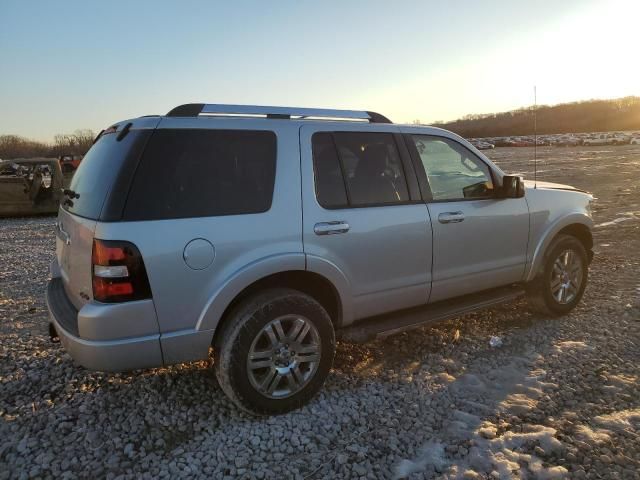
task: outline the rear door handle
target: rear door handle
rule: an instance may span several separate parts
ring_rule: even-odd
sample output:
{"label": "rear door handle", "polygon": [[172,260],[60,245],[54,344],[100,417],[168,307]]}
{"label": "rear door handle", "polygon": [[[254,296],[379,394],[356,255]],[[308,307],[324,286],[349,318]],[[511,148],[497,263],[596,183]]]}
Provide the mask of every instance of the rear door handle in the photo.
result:
{"label": "rear door handle", "polygon": [[438,215],[438,221],[443,224],[448,223],[459,223],[464,221],[465,217],[462,211],[455,212],[443,212]]}
{"label": "rear door handle", "polygon": [[330,235],[346,233],[349,231],[350,225],[345,221],[332,221],[330,222],[326,222],[316,223],[314,227],[314,231],[316,235]]}

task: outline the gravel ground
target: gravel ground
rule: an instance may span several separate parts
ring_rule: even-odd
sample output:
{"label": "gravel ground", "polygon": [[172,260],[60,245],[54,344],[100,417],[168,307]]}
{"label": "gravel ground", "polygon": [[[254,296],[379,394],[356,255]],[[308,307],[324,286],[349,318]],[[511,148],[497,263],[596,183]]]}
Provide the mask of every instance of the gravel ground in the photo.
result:
{"label": "gravel ground", "polygon": [[[595,213],[596,257],[583,303],[569,316],[556,320],[530,314],[522,301],[365,345],[339,344],[335,366],[323,391],[304,409],[278,417],[255,419],[237,410],[224,396],[207,361],[127,374],[97,374],[77,367],[59,345],[48,343],[43,293],[54,248],[53,218],[0,220],[0,478],[300,478],[640,478],[640,391],[638,377],[640,334],[640,277],[638,273],[640,245],[640,147],[540,149],[540,178],[574,184],[594,192],[599,199]],[[498,149],[489,153],[508,171],[530,171],[530,149]],[[503,345],[494,349],[488,342],[491,335],[501,336]]]}

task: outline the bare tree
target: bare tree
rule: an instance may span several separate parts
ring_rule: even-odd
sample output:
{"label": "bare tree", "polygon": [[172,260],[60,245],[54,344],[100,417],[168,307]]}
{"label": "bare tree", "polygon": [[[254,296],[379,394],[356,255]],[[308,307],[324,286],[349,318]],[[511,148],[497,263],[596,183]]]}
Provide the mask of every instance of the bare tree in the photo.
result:
{"label": "bare tree", "polygon": [[58,157],[62,155],[85,155],[91,146],[95,136],[94,132],[88,129],[80,129],[71,134],[59,134],[55,135],[53,144],[31,140],[17,135],[0,135],[0,159],[30,158],[33,157]]}

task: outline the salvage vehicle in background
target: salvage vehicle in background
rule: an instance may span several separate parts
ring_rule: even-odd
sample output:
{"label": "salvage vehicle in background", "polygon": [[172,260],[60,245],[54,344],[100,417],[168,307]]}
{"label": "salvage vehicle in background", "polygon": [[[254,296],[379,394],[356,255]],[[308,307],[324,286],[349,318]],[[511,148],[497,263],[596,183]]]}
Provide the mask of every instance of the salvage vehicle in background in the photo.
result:
{"label": "salvage vehicle in background", "polygon": [[579,303],[585,289],[592,250],[591,195],[569,186],[542,182],[532,183],[505,173],[462,137],[440,128],[394,124],[376,112],[255,106],[192,104],[178,106],[164,116],[147,116],[121,122],[103,131],[87,154],[65,194],[56,225],[57,247],[46,295],[51,332],[78,363],[94,370],[119,371],[207,359],[213,346],[215,371],[221,388],[238,407],[256,414],[283,413],[307,403],[321,388],[332,366],[337,338],[360,342],[401,332],[525,296],[533,308],[549,316],[565,315]]}
{"label": "salvage vehicle in background", "polygon": [[0,160],[0,217],[23,216],[57,213],[62,194],[63,182],[63,176],[57,159],[51,158],[37,158],[33,159]]}
{"label": "salvage vehicle in background", "polygon": [[59,157],[59,161],[62,172],[65,174],[73,173],[78,167],[83,159],[84,155],[62,155]]}

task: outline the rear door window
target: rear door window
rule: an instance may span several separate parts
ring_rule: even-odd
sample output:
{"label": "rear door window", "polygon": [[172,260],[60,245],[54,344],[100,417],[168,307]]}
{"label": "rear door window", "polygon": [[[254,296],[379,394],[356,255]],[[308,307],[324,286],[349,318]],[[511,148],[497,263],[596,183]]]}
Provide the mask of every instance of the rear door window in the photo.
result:
{"label": "rear door window", "polygon": [[393,134],[373,132],[324,132],[314,134],[312,141],[314,158],[314,167],[316,179],[316,192],[319,203],[326,208],[340,208],[391,205],[409,202],[409,196],[404,170]]}
{"label": "rear door window", "polygon": [[332,134],[327,132],[322,132],[314,134],[312,143],[314,163],[316,196],[320,205],[329,209],[345,207],[348,204],[345,184],[336,148],[332,138]]}
{"label": "rear door window", "polygon": [[124,211],[123,220],[151,220],[258,213],[268,211],[272,203],[276,165],[276,134],[270,131],[184,129],[159,129],[154,132],[144,152],[134,178]]}

